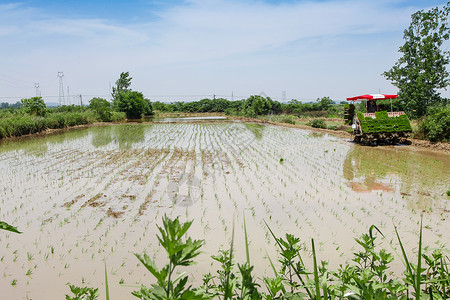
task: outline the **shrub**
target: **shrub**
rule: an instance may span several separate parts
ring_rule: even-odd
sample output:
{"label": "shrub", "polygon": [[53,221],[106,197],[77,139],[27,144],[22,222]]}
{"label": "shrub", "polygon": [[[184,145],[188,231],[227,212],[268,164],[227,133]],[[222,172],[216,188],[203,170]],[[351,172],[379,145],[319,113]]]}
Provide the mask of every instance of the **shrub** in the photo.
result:
{"label": "shrub", "polygon": [[[49,129],[56,129],[79,125],[84,125],[94,123],[98,121],[94,112],[87,111],[85,112],[74,112],[52,113],[48,113],[46,117],[43,117],[26,114],[11,114],[7,116],[2,116],[0,119],[0,139],[10,137],[15,137],[40,132]],[[125,113],[121,112],[113,112],[111,116],[112,121],[117,121],[125,118]]]}
{"label": "shrub", "polygon": [[295,124],[294,117],[292,116],[284,116],[281,118],[281,122],[289,124]]}
{"label": "shrub", "polygon": [[22,99],[21,102],[24,109],[27,113],[32,114],[39,116],[43,116],[45,115],[47,110],[46,105],[43,100],[42,97],[31,97],[33,98],[26,99]]}
{"label": "shrub", "polygon": [[337,130],[338,126],[336,125],[331,125],[327,127],[328,129],[333,130]]}
{"label": "shrub", "polygon": [[305,112],[296,112],[298,117],[300,118],[303,117],[311,117],[315,118],[322,117],[327,117],[327,112],[325,111],[307,111]]}
{"label": "shrub", "polygon": [[435,113],[426,117],[420,122],[419,127],[419,134],[421,134],[427,139],[434,142],[439,141],[450,141],[450,106],[445,108],[437,109]]}
{"label": "shrub", "polygon": [[118,93],[117,98],[114,103],[115,108],[119,111],[125,112],[127,119],[138,119],[142,117],[142,114],[151,114],[151,109],[149,106],[149,102],[144,98],[142,93],[135,91],[128,90]]}
{"label": "shrub", "polygon": [[313,119],[309,121],[307,125],[312,127],[315,128],[321,128],[326,129],[327,127],[325,121],[322,119]]}
{"label": "shrub", "polygon": [[112,117],[112,111],[110,102],[109,102],[105,99],[96,97],[96,98],[91,99],[90,102],[89,108],[96,113],[96,114],[98,118],[99,119],[104,122],[108,122],[111,121]]}
{"label": "shrub", "polygon": [[0,138],[11,137],[15,137],[19,136],[38,132],[45,129],[45,125],[42,121],[42,117],[35,117],[27,115],[17,117],[13,117],[0,120]]}
{"label": "shrub", "polygon": [[71,105],[62,105],[52,109],[53,112],[82,112],[86,111],[87,107],[79,105],[75,105],[73,104]]}
{"label": "shrub", "polygon": [[123,120],[126,118],[126,114],[124,112],[120,112],[112,111],[111,114],[111,122],[115,122]]}

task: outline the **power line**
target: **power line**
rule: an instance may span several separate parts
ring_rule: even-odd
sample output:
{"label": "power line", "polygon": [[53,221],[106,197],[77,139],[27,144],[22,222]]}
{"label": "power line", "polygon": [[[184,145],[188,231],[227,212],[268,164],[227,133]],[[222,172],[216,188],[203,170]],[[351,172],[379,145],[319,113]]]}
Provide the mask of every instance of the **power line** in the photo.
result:
{"label": "power line", "polygon": [[20,84],[24,84],[28,85],[28,86],[33,84],[33,82],[26,81],[19,79],[14,78],[6,75],[0,74],[0,79],[6,81],[10,82],[11,83]]}

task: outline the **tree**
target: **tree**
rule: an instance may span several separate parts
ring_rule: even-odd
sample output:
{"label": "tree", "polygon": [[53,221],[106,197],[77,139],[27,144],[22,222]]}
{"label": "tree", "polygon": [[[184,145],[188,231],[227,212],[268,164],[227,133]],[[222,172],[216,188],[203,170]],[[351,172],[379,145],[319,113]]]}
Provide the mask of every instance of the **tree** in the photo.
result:
{"label": "tree", "polygon": [[115,103],[117,110],[120,111],[125,112],[128,119],[136,119],[141,118],[143,113],[147,114],[151,109],[149,106],[148,101],[144,98],[142,93],[135,91],[128,90],[120,92],[117,96],[117,99]]}
{"label": "tree", "polygon": [[332,107],[333,103],[333,99],[332,101],[329,97],[324,97],[322,98],[317,100],[319,107],[320,110],[327,110]]}
{"label": "tree", "polygon": [[112,99],[114,103],[116,101],[119,94],[120,93],[129,90],[129,88],[131,84],[132,77],[129,77],[129,72],[122,72],[119,77],[119,79],[115,81],[116,86],[112,88]]}
{"label": "tree", "polygon": [[116,82],[116,86],[114,87],[112,92],[113,102],[113,106],[115,110],[125,112],[128,119],[134,119],[141,118],[142,114],[149,115],[153,115],[152,105],[149,99],[144,98],[142,93],[136,91],[132,91],[129,87],[130,87],[132,78],[130,77],[128,72],[122,72],[119,78]]}
{"label": "tree", "polygon": [[25,99],[21,99],[22,106],[23,106],[25,111],[30,114],[34,114],[40,116],[44,116],[46,113],[46,105],[42,97],[31,97],[33,98]]}
{"label": "tree", "polygon": [[404,37],[405,43],[398,49],[403,55],[390,70],[383,73],[383,75],[399,88],[399,96],[405,110],[415,117],[420,117],[426,114],[430,106],[447,101],[440,97],[439,89],[446,88],[449,83],[449,73],[446,68],[449,62],[449,51],[445,51],[441,49],[442,44],[449,39],[448,17],[450,9],[450,3],[446,3],[448,4],[441,8],[437,7],[427,11],[422,10],[417,12],[412,15],[412,20],[409,28],[404,31]]}
{"label": "tree", "polygon": [[91,99],[89,103],[90,103],[89,108],[95,112],[97,114],[101,121],[106,122],[112,121],[111,120],[112,115],[111,104],[105,99],[96,97],[96,98]]}

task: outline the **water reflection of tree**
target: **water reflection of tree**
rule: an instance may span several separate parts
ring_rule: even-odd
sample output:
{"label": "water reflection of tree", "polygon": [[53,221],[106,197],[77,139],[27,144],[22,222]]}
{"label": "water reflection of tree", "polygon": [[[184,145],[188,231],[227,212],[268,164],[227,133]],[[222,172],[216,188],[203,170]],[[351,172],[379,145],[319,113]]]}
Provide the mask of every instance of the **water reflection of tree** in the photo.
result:
{"label": "water reflection of tree", "polygon": [[45,155],[48,150],[48,146],[44,138],[40,137],[28,137],[15,140],[8,140],[0,141],[0,154],[5,152],[22,150],[24,154],[29,155],[36,156],[40,156]]}
{"label": "water reflection of tree", "polygon": [[92,140],[92,145],[97,148],[100,147],[108,145],[112,140],[112,127],[110,126],[98,126],[100,127],[95,127],[91,128]]}
{"label": "water reflection of tree", "polygon": [[17,151],[22,150],[24,154],[38,156],[46,154],[49,148],[51,149],[51,146],[61,144],[65,142],[71,141],[82,138],[88,135],[88,128],[76,128],[78,129],[71,128],[71,129],[60,131],[54,133],[42,135],[37,135],[27,136],[21,137],[17,139],[0,141],[0,153],[10,151]]}
{"label": "water reflection of tree", "polygon": [[128,124],[126,125],[118,125],[113,127],[113,136],[115,141],[119,144],[119,148],[122,149],[130,148],[134,144],[143,141],[145,136],[145,128],[150,125],[132,124]]}
{"label": "water reflection of tree", "polygon": [[245,128],[252,132],[256,140],[262,139],[263,135],[263,132],[266,127],[267,126],[259,124],[251,123],[245,123]]}
{"label": "water reflection of tree", "polygon": [[69,129],[52,134],[46,136],[45,138],[48,143],[54,145],[83,138],[87,136],[89,131],[88,132],[89,128],[69,128]]}
{"label": "water reflection of tree", "polygon": [[422,209],[430,208],[432,204],[432,196],[441,194],[450,177],[450,163],[448,155],[429,152],[417,152],[406,148],[380,147],[373,148],[367,147],[355,146],[348,154],[343,167],[343,175],[348,181],[353,190],[361,192],[369,192],[375,190],[394,191],[396,182],[400,183],[400,192],[406,200],[409,208]]}

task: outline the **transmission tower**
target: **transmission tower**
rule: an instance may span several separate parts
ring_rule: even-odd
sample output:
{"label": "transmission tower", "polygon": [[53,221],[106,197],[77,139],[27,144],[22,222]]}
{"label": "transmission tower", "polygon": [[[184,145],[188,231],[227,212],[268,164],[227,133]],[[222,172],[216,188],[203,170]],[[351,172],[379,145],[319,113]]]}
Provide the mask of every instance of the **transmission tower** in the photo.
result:
{"label": "transmission tower", "polygon": [[286,91],[283,91],[282,94],[282,102],[285,103],[286,103]]}
{"label": "transmission tower", "polygon": [[71,105],[72,100],[70,96],[69,87],[68,85],[67,90],[67,105]]}
{"label": "transmission tower", "polygon": [[34,86],[35,84],[36,92],[36,97],[40,97],[41,95],[40,91],[39,90],[39,83],[35,83]]}
{"label": "transmission tower", "polygon": [[58,71],[57,76],[59,79],[59,104],[60,106],[65,104],[64,93],[63,81],[64,73],[62,71]]}

